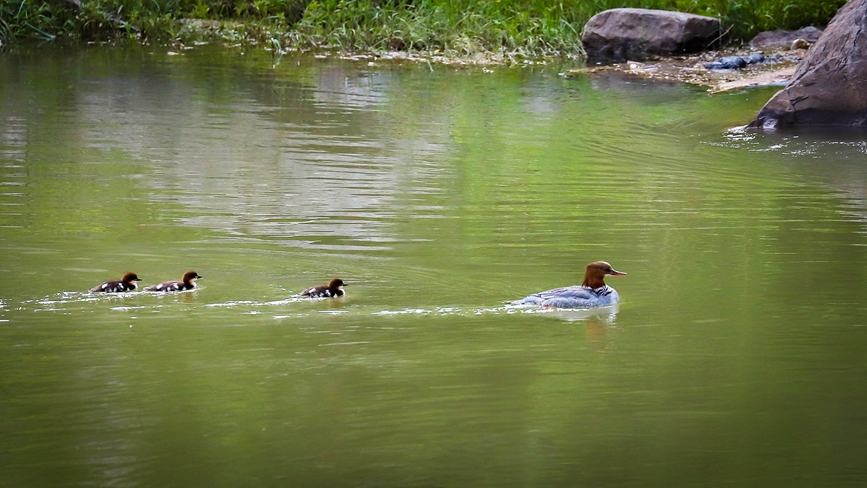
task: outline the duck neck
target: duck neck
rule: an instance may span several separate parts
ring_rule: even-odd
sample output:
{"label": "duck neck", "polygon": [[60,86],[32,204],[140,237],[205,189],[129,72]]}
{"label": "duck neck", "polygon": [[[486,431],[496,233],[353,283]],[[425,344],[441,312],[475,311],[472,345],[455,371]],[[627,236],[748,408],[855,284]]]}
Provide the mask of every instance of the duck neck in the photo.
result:
{"label": "duck neck", "polygon": [[585,276],[583,281],[582,286],[590,288],[594,290],[606,286],[604,282],[604,276],[595,275],[588,272]]}

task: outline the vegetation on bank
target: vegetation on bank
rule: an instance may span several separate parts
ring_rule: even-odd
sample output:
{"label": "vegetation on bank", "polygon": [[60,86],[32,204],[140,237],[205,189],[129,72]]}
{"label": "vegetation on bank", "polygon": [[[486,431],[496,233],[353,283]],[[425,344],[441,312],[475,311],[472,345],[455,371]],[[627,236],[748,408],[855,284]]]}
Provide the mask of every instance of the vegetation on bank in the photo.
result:
{"label": "vegetation on bank", "polygon": [[574,0],[570,2],[559,0],[122,0],[0,0],[0,42],[6,44],[25,39],[61,41],[105,41],[129,39],[160,43],[187,42],[217,38],[232,42],[261,43],[280,49],[291,47],[306,49],[324,48],[351,51],[392,51],[435,52],[463,56],[485,53],[508,52],[530,56],[581,53],[580,32],[590,16],[606,9],[618,7],[635,7],[682,11],[721,18],[729,42],[745,41],[762,30],[795,29],[808,25],[824,26],[846,0]]}

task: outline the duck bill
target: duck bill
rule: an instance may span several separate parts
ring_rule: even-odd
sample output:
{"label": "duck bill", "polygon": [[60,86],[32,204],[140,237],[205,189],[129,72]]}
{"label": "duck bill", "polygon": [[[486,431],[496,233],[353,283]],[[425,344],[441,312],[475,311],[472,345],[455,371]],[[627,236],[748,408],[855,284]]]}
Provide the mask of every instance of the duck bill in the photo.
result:
{"label": "duck bill", "polygon": [[615,276],[623,275],[627,275],[627,273],[611,269],[610,275]]}

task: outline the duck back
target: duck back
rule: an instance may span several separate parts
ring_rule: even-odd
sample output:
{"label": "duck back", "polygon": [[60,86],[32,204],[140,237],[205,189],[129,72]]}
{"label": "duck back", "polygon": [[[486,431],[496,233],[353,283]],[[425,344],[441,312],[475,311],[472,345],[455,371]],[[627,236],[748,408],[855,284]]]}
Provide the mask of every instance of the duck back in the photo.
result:
{"label": "duck back", "polygon": [[533,305],[554,308],[587,308],[608,306],[619,302],[619,296],[614,289],[606,285],[595,290],[589,287],[576,285],[563,287],[532,294],[518,301],[512,303],[516,305]]}

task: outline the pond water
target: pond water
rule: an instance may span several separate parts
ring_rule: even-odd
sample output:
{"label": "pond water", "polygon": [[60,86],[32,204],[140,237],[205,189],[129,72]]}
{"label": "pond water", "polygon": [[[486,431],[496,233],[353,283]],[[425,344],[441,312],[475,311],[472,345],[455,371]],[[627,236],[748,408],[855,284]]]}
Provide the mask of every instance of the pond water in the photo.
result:
{"label": "pond water", "polygon": [[[469,68],[289,56],[204,46],[174,51],[156,47],[21,51],[0,58],[0,486],[636,486],[860,486],[867,482],[867,258],[867,133],[840,130],[767,135],[732,130],[750,120],[775,88],[709,96],[702,88],[599,75],[562,76],[556,66]],[[618,308],[569,313],[509,307],[504,302],[541,290],[580,282],[586,262],[605,259],[629,275],[607,279],[622,297]],[[87,289],[132,270],[148,285],[179,277],[189,268],[204,276],[194,293],[96,296]],[[315,302],[292,295],[336,276],[348,282],[346,298]]]}

